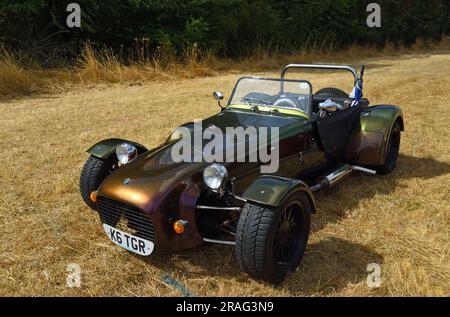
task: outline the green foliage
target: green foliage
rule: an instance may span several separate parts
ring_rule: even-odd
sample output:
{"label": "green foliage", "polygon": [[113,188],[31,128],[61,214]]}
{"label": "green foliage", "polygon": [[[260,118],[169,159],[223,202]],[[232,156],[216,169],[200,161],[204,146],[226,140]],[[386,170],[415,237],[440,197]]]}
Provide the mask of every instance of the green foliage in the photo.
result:
{"label": "green foliage", "polygon": [[[316,1],[296,0],[112,0],[105,1],[98,0],[0,0],[0,40],[15,48],[48,47],[48,41],[53,45],[68,45],[75,49],[88,40],[92,43],[117,49],[136,45],[137,39],[148,39],[151,50],[159,46],[171,46],[178,54],[195,44],[201,48],[207,48],[221,55],[234,57],[253,54],[257,48],[287,51],[307,48],[326,49],[333,47],[344,47],[355,43],[382,46],[388,41],[404,45],[411,45],[418,37],[435,40],[450,32],[450,2],[446,0],[378,0],[382,9],[382,27],[370,29],[366,24],[366,7],[370,0],[320,0]],[[71,29],[66,26],[66,5],[71,2],[77,2],[82,8],[81,29]]]}

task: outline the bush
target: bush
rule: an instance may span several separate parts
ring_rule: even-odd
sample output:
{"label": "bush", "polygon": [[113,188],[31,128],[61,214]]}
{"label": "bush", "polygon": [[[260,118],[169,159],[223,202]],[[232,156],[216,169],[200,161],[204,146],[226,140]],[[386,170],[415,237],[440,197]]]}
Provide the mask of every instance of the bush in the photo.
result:
{"label": "bush", "polygon": [[[379,0],[382,10],[382,27],[370,29],[366,24],[367,13],[366,8],[370,0],[320,0],[316,1],[294,0],[277,1],[269,0],[77,0],[82,10],[82,23],[80,29],[71,29],[66,26],[67,4],[74,1],[40,0],[22,0],[16,1],[0,0],[0,39],[11,48],[26,51],[31,60],[57,57],[68,58],[79,53],[82,44],[88,41],[99,47],[110,47],[128,58],[138,51],[150,57],[162,46],[172,48],[179,56],[195,44],[201,49],[207,49],[221,56],[234,57],[253,55],[258,47],[270,51],[292,51],[302,49],[315,49],[326,50],[332,47],[342,48],[354,44],[368,44],[382,47],[387,41],[399,45],[412,45],[417,38],[437,40],[450,31],[450,3],[446,0]],[[141,48],[145,41],[145,51]]]}

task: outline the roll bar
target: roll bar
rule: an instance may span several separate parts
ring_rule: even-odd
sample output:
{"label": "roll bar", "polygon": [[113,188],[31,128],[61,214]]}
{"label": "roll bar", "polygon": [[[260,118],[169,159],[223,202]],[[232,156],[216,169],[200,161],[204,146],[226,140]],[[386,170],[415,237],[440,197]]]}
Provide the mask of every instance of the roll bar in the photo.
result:
{"label": "roll bar", "polygon": [[356,84],[358,80],[362,79],[364,72],[365,67],[363,64],[361,67],[361,71],[359,76],[357,72],[354,68],[353,68],[349,66],[339,65],[316,64],[315,64],[288,64],[282,68],[281,75],[281,80],[284,80],[287,70],[291,68],[298,68],[319,69],[340,70],[345,70],[349,71],[353,74],[354,78]]}
{"label": "roll bar", "polygon": [[351,72],[353,75],[355,88],[358,87],[360,91],[360,96],[356,97],[358,101],[362,96],[362,89],[363,77],[365,69],[365,65],[362,65],[360,69],[360,74],[358,74],[356,70],[350,66],[340,65],[315,64],[288,64],[282,68],[281,73],[280,94],[284,93],[284,83],[285,75],[288,69],[293,68],[321,69],[334,70],[345,70]]}

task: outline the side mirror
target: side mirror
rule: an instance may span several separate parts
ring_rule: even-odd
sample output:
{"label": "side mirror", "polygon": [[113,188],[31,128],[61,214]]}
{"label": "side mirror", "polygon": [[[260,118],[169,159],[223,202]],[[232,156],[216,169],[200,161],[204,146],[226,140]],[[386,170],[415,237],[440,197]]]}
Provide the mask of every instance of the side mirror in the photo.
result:
{"label": "side mirror", "polygon": [[224,109],[221,105],[220,101],[224,99],[224,97],[223,93],[219,91],[215,91],[213,94],[214,99],[218,101],[218,103],[219,107],[223,110]]}
{"label": "side mirror", "polygon": [[223,93],[219,91],[215,91],[213,94],[214,99],[218,101],[220,101],[224,99],[224,97]]}
{"label": "side mirror", "polygon": [[319,106],[320,110],[325,111],[329,113],[335,112],[339,109],[339,105],[335,102],[329,99],[319,104]]}

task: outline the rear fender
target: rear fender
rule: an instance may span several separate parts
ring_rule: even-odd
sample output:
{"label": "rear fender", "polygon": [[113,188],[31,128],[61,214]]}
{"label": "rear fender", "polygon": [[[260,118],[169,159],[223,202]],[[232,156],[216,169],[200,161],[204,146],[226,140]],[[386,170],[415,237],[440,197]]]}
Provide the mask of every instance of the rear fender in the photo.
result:
{"label": "rear fender", "polygon": [[247,189],[242,196],[244,198],[249,201],[273,207],[277,207],[283,204],[286,199],[293,193],[297,191],[301,191],[308,195],[312,209],[311,213],[317,213],[316,203],[313,195],[308,186],[302,181],[295,179],[291,179],[269,175],[263,175],[256,179]]}
{"label": "rear fender", "polygon": [[399,121],[402,131],[404,130],[403,115],[400,107],[391,105],[378,105],[361,110],[360,119],[359,123],[353,131],[349,139],[346,159],[350,162],[363,165],[380,165],[384,164],[386,154],[388,145],[388,139],[395,122]]}
{"label": "rear fender", "polygon": [[111,138],[113,139],[108,139],[101,141],[90,147],[86,152],[90,154],[95,157],[103,159],[107,159],[111,157],[115,152],[117,146],[122,143],[128,143],[134,146],[138,149],[138,154],[141,154],[147,151],[146,147],[140,144],[135,142],[123,139]]}

